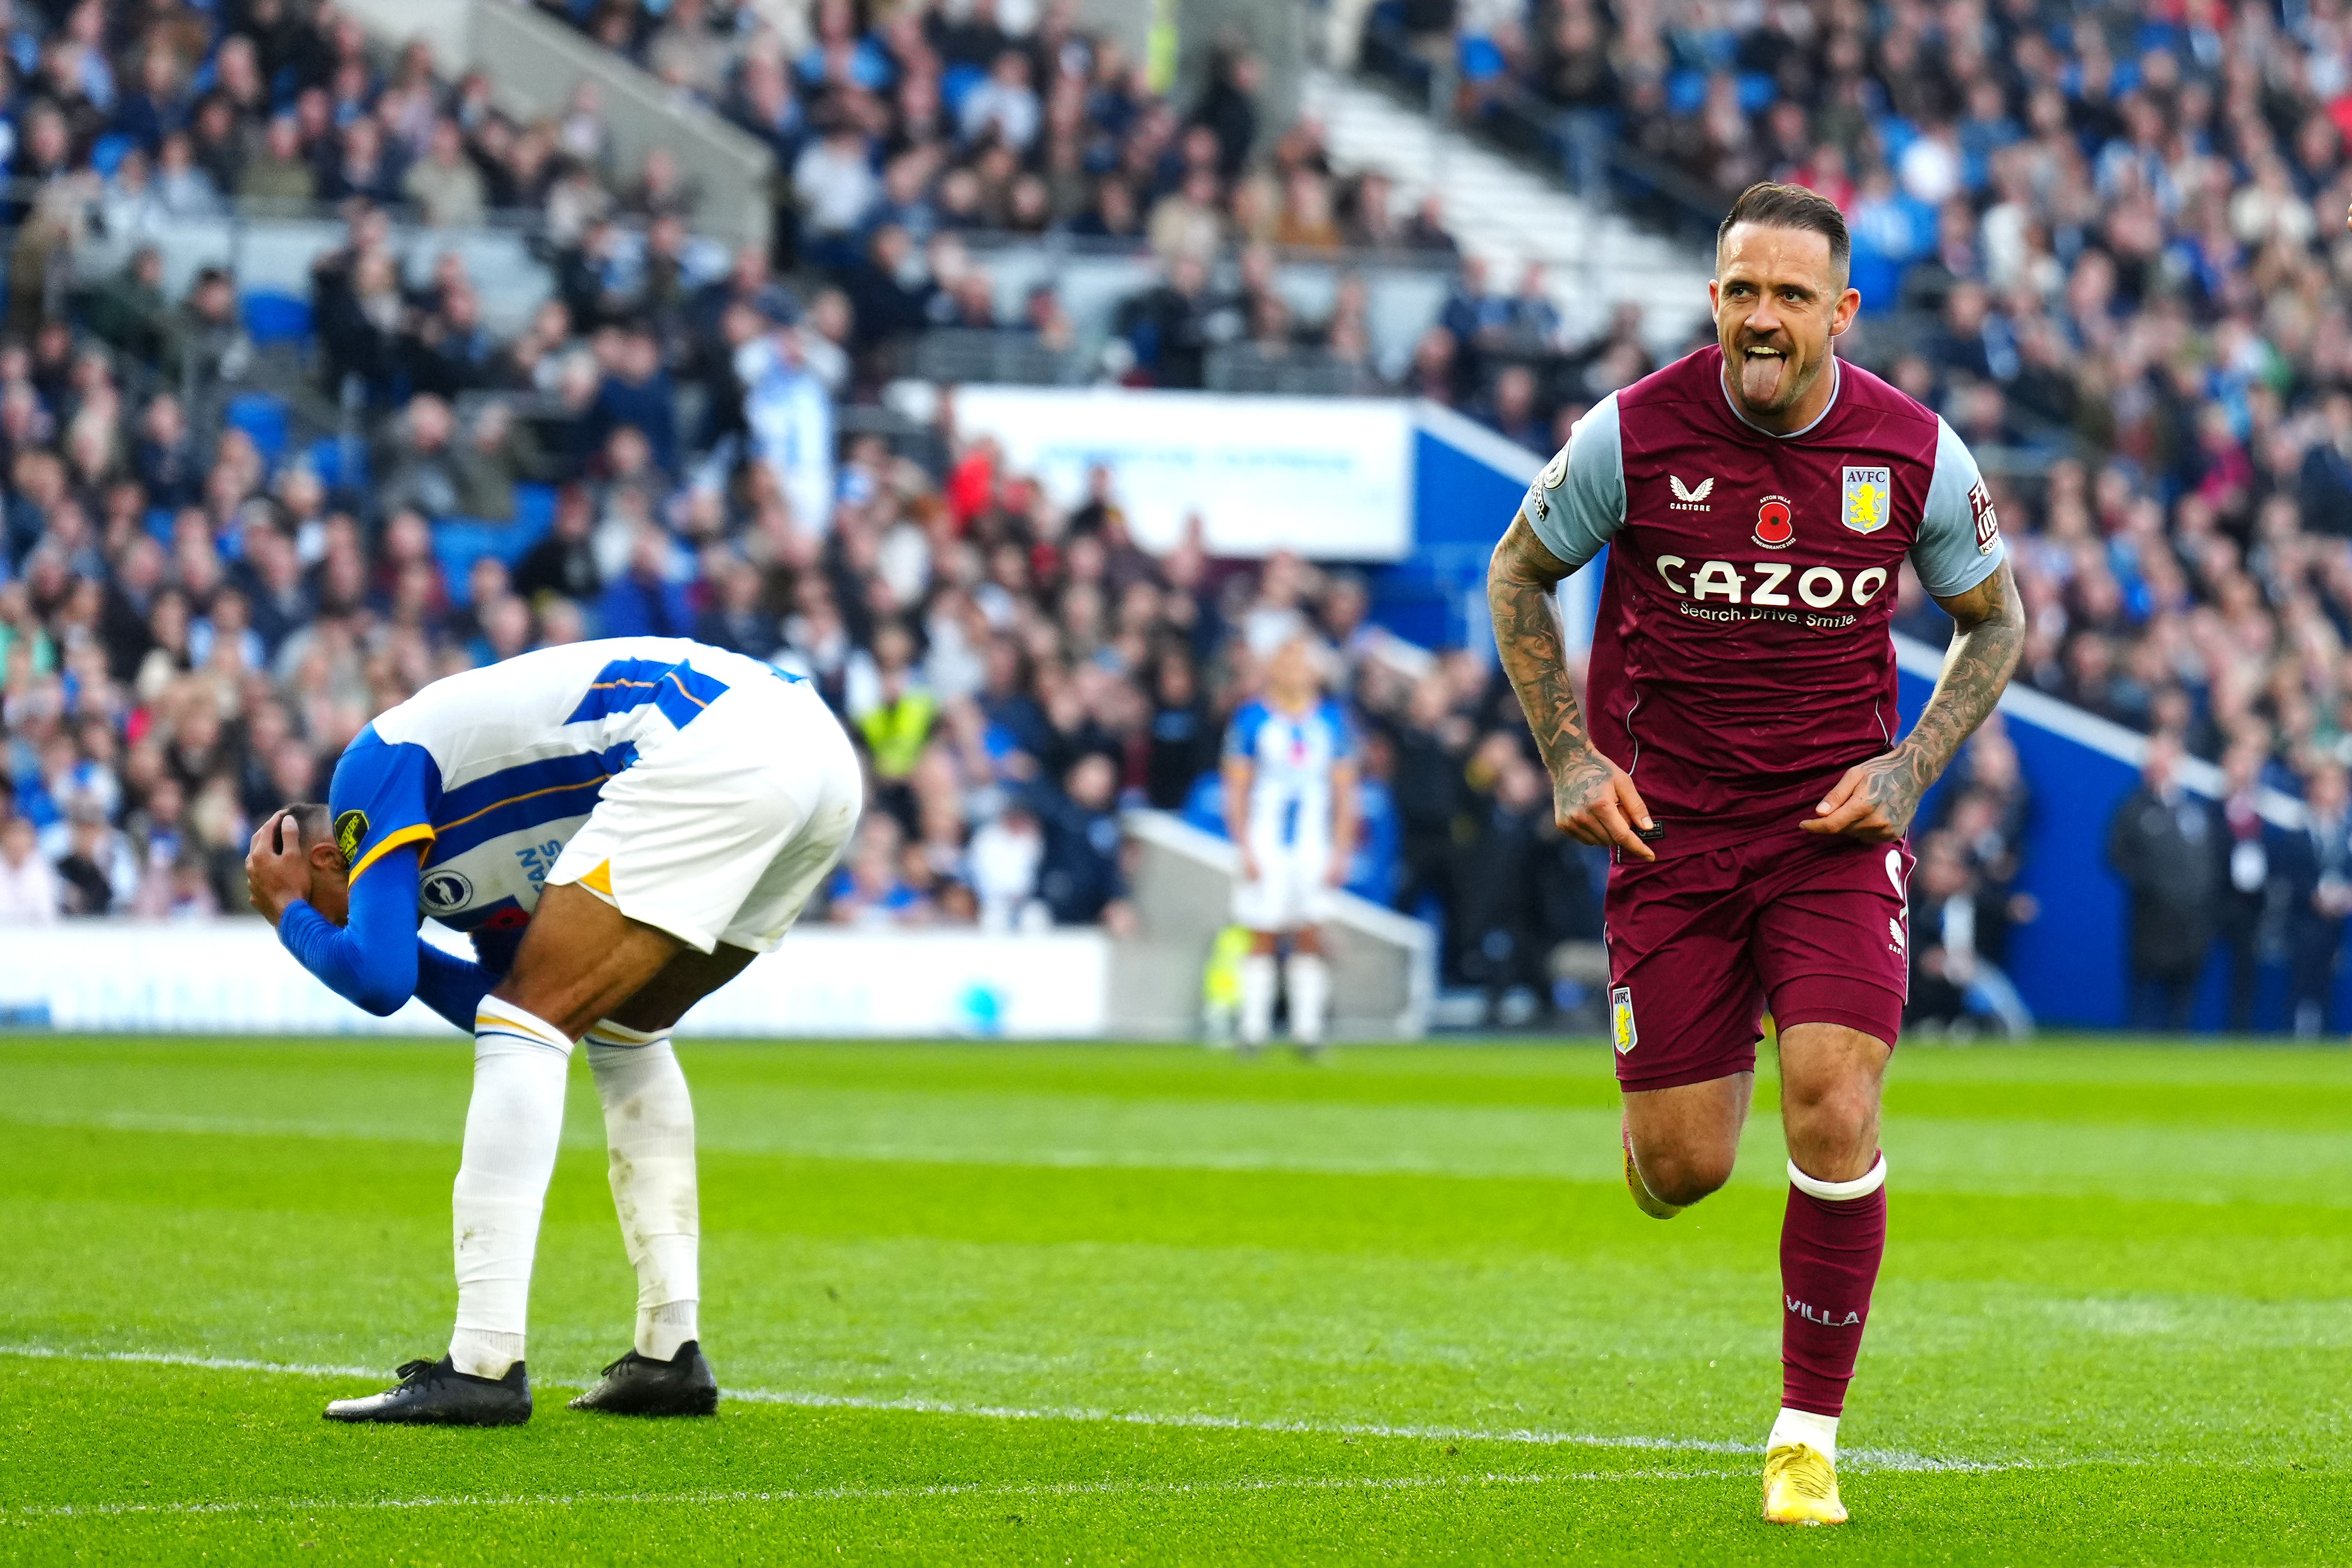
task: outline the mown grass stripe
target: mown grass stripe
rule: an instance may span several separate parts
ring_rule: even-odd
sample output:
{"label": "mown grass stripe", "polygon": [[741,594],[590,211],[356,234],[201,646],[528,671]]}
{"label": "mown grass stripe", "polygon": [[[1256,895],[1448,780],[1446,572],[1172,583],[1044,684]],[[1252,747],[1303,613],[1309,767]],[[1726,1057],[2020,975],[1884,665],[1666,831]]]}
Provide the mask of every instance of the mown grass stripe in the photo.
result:
{"label": "mown grass stripe", "polygon": [[[1126,1412],[1078,1407],[986,1405],[912,1397],[866,1396],[803,1391],[733,1388],[721,1391],[725,1400],[802,1409],[929,1415],[978,1420],[1059,1422],[1315,1436],[1389,1438],[1398,1440],[1759,1456],[1761,1445],[1711,1439],[1569,1433],[1531,1428],[1489,1429],[1456,1426],[1330,1422],[1237,1416],[1199,1412]],[[137,1351],[80,1352],[39,1345],[0,1344],[0,1355],[95,1363],[144,1364],[284,1375],[383,1378],[383,1369]],[[2037,1467],[2029,1462],[1936,1458],[1895,1450],[1855,1448],[1844,1455],[1859,1469],[1973,1473]],[[534,1387],[557,1389],[581,1386],[535,1377]]]}
{"label": "mown grass stripe", "polygon": [[1110,1496],[1226,1494],[1274,1491],[1376,1491],[1489,1486],[1537,1486],[1621,1481],[1676,1481],[1745,1479],[1746,1471],[1718,1470],[1635,1470],[1371,1478],[1255,1478],[1226,1481],[1160,1482],[1118,1481],[988,1485],[950,1483],[900,1487],[841,1487],[725,1491],[632,1492],[578,1492],[545,1495],[448,1496],[342,1500],[244,1500],[215,1502],[61,1504],[0,1508],[0,1517],[53,1518],[488,1508],[572,1507],[599,1504],[694,1504],[901,1501],[942,1499],[1050,1499]]}

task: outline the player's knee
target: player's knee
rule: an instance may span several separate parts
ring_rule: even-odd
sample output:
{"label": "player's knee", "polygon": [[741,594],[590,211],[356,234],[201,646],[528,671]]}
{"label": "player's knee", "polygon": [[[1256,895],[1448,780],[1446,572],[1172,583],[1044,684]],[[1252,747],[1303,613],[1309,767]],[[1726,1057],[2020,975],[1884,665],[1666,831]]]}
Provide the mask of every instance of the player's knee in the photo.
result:
{"label": "player's knee", "polygon": [[1849,1084],[1827,1088],[1799,1100],[1784,1100],[1783,1116],[1790,1153],[1800,1168],[1822,1180],[1846,1180],[1863,1172],[1846,1168],[1859,1162],[1865,1168],[1874,1151],[1879,1113],[1877,1097],[1872,1087]]}
{"label": "player's knee", "polygon": [[1643,1183],[1656,1198],[1679,1206],[1693,1204],[1720,1189],[1730,1178],[1737,1152],[1734,1149],[1683,1148],[1636,1151]]}

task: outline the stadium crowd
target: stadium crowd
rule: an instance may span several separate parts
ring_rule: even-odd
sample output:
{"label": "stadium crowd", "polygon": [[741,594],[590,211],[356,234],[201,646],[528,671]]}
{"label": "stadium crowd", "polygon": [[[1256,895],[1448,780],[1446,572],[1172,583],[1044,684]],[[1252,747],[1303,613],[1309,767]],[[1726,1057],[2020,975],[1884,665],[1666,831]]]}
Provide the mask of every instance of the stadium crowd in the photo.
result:
{"label": "stadium crowd", "polygon": [[[0,833],[0,908],[185,914],[235,906],[247,825],[281,801],[320,795],[331,759],[368,717],[440,672],[583,635],[695,635],[810,672],[866,743],[882,807],[844,868],[829,912],[846,921],[1125,919],[1113,808],[1143,799],[1213,816],[1197,791],[1271,627],[1298,620],[1329,638],[1370,738],[1360,890],[1444,919],[1449,976],[1505,998],[1550,999],[1553,950],[1597,935],[1598,868],[1556,833],[1509,695],[1470,655],[1401,663],[1364,625],[1364,585],[1282,559],[1264,570],[1136,549],[1108,492],[1066,511],[977,440],[929,471],[877,437],[835,444],[834,409],[870,395],[922,326],[1001,324],[964,232],[1055,228],[1149,247],[1167,279],[1121,311],[1136,381],[1195,385],[1213,317],[1360,353],[1362,321],[1285,322],[1264,275],[1273,247],[1454,252],[1433,205],[1401,218],[1377,173],[1339,178],[1309,123],[1262,135],[1252,58],[1229,51],[1194,104],[1151,94],[1143,69],[1053,6],[1019,32],[992,6],[590,5],[569,19],[771,141],[794,220],[778,254],[713,258],[683,222],[693,195],[667,158],[616,170],[590,90],[546,124],[498,114],[486,79],[441,83],[415,49],[384,68],[346,17],[276,0],[154,15],[87,0],[58,19],[14,12],[4,48],[16,226],[0,379],[6,578],[0,584],[0,720],[12,805]],[[1987,457],[2034,624],[2025,679],[2288,794],[2335,799],[2352,742],[2352,324],[2340,302],[2352,91],[2333,13],[2048,14],[2029,6],[1775,6],[1744,29],[1696,5],[1546,3],[1533,9],[1425,6],[1560,112],[1564,147],[1578,114],[1711,182],[1794,176],[1848,205],[1869,310],[1850,348],[1938,407]],[[289,449],[197,417],[180,393],[219,393],[254,355],[233,279],[207,271],[173,301],[143,236],[232,198],[345,201],[349,238],[318,263],[310,304],[324,379],[363,385],[376,421],[365,450]],[[1592,400],[1654,367],[1634,315],[1570,346],[1536,278],[1500,284],[1465,258],[1458,289],[1414,355],[1405,390],[1460,406],[1545,452]],[[1921,842],[1939,939],[1918,945],[1921,1016],[2014,1022],[1998,974],[2026,806],[2006,742],[1988,735]],[[454,226],[509,206],[536,212],[558,288],[520,334],[493,334],[461,262],[404,274],[386,213]],[[2339,944],[2342,921],[2273,844],[2244,923],[2266,954]],[[451,528],[529,528],[530,543],[451,570]],[[1906,574],[1906,628],[1940,639],[1941,620]],[[1239,246],[1241,292],[1212,299],[1207,264]],[[1070,326],[1046,294],[1014,325],[1049,339]],[[103,244],[124,259],[95,282],[70,263]]]}
{"label": "stadium crowd", "polygon": [[[697,274],[658,160],[630,184],[597,158],[592,103],[556,125],[514,126],[488,110],[487,82],[436,83],[416,53],[383,76],[347,20],[260,1],[180,35],[88,5],[46,37],[33,18],[16,31],[19,222],[0,366],[0,918],[203,915],[241,907],[245,838],[278,805],[321,795],[336,756],[368,719],[439,674],[588,635],[688,634],[807,673],[843,714],[869,755],[877,804],[822,910],[838,921],[1124,921],[1117,806],[1144,801],[1203,812],[1224,722],[1272,638],[1309,627],[1343,651],[1330,672],[1378,717],[1357,886],[1433,908],[1465,893],[1456,967],[1484,984],[1538,986],[1555,931],[1595,931],[1590,868],[1559,843],[1504,696],[1474,658],[1395,664],[1364,624],[1364,586],[1279,557],[1262,571],[1208,560],[1195,542],[1157,560],[1134,546],[1109,492],[1057,509],[984,441],[959,442],[935,472],[870,437],[836,446],[832,422],[893,308],[850,250],[825,257],[824,148],[848,145],[823,114],[794,168],[813,240],[790,282],[756,251]],[[258,353],[234,279],[208,269],[169,300],[153,226],[242,199],[341,199],[347,237],[315,263],[309,302],[319,379],[366,389],[372,435],[304,444],[234,414]],[[1187,122],[1112,57],[1053,79],[1085,85],[1089,128],[1122,102],[1129,123],[1087,200],[1137,196],[1178,281],[1246,228],[1254,201],[1327,202],[1326,167],[1310,137],[1282,138],[1265,163],[1234,164],[1223,140],[1253,67],[1242,56]],[[391,216],[456,225],[503,205],[538,206],[552,246],[557,293],[517,335],[493,334],[454,251],[422,277],[402,265]],[[1011,142],[970,118],[893,155],[854,232],[868,255],[919,235],[937,258],[962,184]],[[1544,886],[1489,870],[1525,868],[1530,836],[1559,849]],[[795,77],[790,89],[850,114],[863,100]],[[1423,775],[1402,814],[1387,784],[1392,770]],[[87,258],[110,246],[122,264],[93,279]],[[758,79],[758,33],[733,73]],[[917,220],[935,194],[948,218]]]}
{"label": "stadium crowd", "polygon": [[[1677,0],[1406,0],[1372,8],[1368,38],[1391,41],[1391,66],[1454,65],[1464,114],[1539,130],[1575,184],[1642,201],[1674,187],[1717,206],[1754,179],[1792,179],[1846,208],[1865,313],[1843,349],[1940,410],[1987,462],[2033,627],[2021,680],[2290,795],[2336,799],[2352,748],[2352,256],[2342,221],[2352,196],[2352,34],[2336,6],[2250,3],[2051,6],[2022,0],[1867,6],[1847,0],[1740,8]],[[1549,450],[1591,402],[1653,368],[1633,322],[1575,346],[1523,328],[1497,283],[1468,265],[1444,321],[1459,360],[1422,385],[1535,449]],[[2344,852],[2254,816],[2222,837],[2271,837],[2259,872],[2247,856],[2217,875],[2251,913],[2239,924],[2263,956],[2324,974],[2340,950],[2344,898],[2288,868]],[[1904,628],[1940,643],[1943,622],[1906,574]],[[2208,921],[2195,955],[2230,946]],[[2316,981],[2298,992],[2305,1027]]]}

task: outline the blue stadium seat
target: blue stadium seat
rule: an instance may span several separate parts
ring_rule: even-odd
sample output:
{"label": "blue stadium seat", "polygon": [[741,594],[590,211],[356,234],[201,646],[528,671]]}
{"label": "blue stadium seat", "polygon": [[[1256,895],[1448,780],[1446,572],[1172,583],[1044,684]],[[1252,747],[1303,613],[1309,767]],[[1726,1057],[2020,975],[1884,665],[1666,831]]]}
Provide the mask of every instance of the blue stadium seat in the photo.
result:
{"label": "blue stadium seat", "polygon": [[557,504],[557,489],[550,484],[520,483],[515,486],[516,506],[514,527],[529,530],[534,541],[551,529]]}
{"label": "blue stadium seat", "polygon": [[1504,77],[1508,69],[1508,61],[1499,47],[1490,38],[1481,35],[1465,33],[1459,38],[1458,54],[1459,68],[1465,79],[1472,82],[1482,82]]}
{"label": "blue stadium seat", "polygon": [[1666,81],[1667,111],[1677,118],[1696,114],[1704,105],[1708,79],[1703,71],[1685,68],[1670,72]]}
{"label": "blue stadium seat", "polygon": [[90,154],[92,167],[101,177],[110,179],[115,174],[125,155],[137,145],[133,137],[119,132],[110,132],[99,137],[92,145]]}
{"label": "blue stadium seat", "polygon": [[363,445],[353,447],[352,470],[346,472],[343,444],[339,437],[328,436],[313,441],[308,448],[308,458],[312,469],[329,489],[364,490],[369,481],[367,457]]}
{"label": "blue stadium seat", "polygon": [[265,461],[274,468],[287,449],[289,436],[288,405],[282,398],[266,393],[250,393],[237,395],[229,401],[225,419],[228,426],[246,432]]}
{"label": "blue stadium seat", "polygon": [[275,342],[308,341],[312,331],[312,314],[309,302],[296,296],[270,290],[254,290],[243,296],[242,310],[246,329],[257,346]]}
{"label": "blue stadium seat", "polygon": [[435,555],[441,565],[452,605],[462,608],[471,604],[470,573],[476,562],[485,555],[496,556],[511,567],[548,531],[552,517],[551,500],[544,516],[534,522],[519,492],[518,516],[511,523],[460,518],[447,518],[432,525]]}
{"label": "blue stadium seat", "polygon": [[988,73],[984,68],[976,65],[963,64],[950,67],[942,73],[940,88],[940,100],[950,119],[960,119],[963,101],[986,80]]}

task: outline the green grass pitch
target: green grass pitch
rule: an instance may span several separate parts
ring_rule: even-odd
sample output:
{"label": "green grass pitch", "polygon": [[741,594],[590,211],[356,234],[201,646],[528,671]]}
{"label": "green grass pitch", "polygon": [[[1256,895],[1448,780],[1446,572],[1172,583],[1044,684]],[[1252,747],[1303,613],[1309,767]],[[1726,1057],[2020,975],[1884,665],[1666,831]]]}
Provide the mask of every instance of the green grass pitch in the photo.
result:
{"label": "green grass pitch", "polygon": [[447,1204],[469,1076],[465,1044],[7,1039],[0,1058],[0,1560],[162,1562],[1320,1561],[1526,1558],[1606,1563],[2345,1563],[2352,1549],[2352,1056],[2322,1051],[2055,1044],[2023,1049],[1905,1047],[1888,1093],[1893,1237],[1843,1436],[1848,1528],[1776,1532],[1756,1521],[1759,1441],[1778,1399],[1777,1229],[1785,1190],[1769,1076],[1735,1184],[1670,1225],[1643,1219],[1621,1187],[1609,1055],[1596,1045],[1351,1049],[1320,1068],[1160,1047],[684,1046],[702,1130],[706,1343],[731,1397],[713,1422],[639,1425],[570,1413],[562,1399],[626,1344],[634,1293],[604,1183],[600,1120],[581,1067],[541,1248],[530,1360],[541,1399],[530,1426],[494,1433],[341,1428],[319,1419],[326,1397],[381,1387],[393,1363],[442,1347],[451,1303]]}

